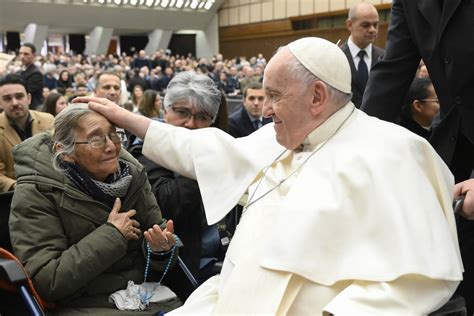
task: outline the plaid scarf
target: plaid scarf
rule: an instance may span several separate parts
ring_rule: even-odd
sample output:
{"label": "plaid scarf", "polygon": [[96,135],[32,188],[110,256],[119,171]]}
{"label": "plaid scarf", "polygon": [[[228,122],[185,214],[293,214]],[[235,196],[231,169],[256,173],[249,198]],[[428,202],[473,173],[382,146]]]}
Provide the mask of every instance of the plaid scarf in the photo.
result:
{"label": "plaid scarf", "polygon": [[116,198],[119,197],[121,198],[125,196],[127,192],[132,179],[132,175],[130,175],[130,166],[124,161],[119,159],[119,169],[116,173],[109,176],[103,182],[92,179],[79,165],[64,161],[59,164],[65,171],[66,176],[73,182],[75,186],[83,192],[88,194],[98,201],[102,202],[108,206],[112,207]]}

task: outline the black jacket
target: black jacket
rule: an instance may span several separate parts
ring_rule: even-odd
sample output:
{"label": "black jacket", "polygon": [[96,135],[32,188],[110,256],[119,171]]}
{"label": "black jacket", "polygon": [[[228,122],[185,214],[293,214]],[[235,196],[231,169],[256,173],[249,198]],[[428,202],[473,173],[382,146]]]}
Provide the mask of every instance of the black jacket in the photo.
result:
{"label": "black jacket", "polygon": [[43,88],[43,76],[41,72],[37,66],[32,64],[23,71],[20,72],[20,76],[26,81],[27,90],[31,95],[32,99],[31,100],[30,108],[34,110],[38,108],[43,102],[42,92]]}
{"label": "black jacket", "polygon": [[386,49],[383,59],[376,64],[371,71],[361,107],[367,113],[388,121],[394,121],[399,113],[405,96],[416,72],[420,59],[425,62],[432,80],[441,105],[440,118],[435,122],[430,142],[448,165],[451,162],[459,130],[474,144],[474,65],[473,61],[474,51],[474,7],[470,1],[456,0],[435,1],[431,0],[394,0],[391,13],[391,21],[388,31]]}
{"label": "black jacket", "polygon": [[[241,109],[233,113],[229,117],[229,134],[236,138],[241,137],[248,136],[256,130],[244,106],[242,106]],[[262,118],[262,125],[268,124],[268,123],[272,122],[272,118]]]}
{"label": "black jacket", "polygon": [[[357,108],[360,108],[365,87],[358,81],[357,76],[357,71],[355,66],[354,61],[347,43],[344,43],[341,47],[347,58],[349,62],[351,70],[351,78],[352,76],[351,84],[353,96],[352,94],[352,101]],[[384,50],[372,44],[372,54],[371,63],[370,67],[372,68],[376,64],[383,54]]]}

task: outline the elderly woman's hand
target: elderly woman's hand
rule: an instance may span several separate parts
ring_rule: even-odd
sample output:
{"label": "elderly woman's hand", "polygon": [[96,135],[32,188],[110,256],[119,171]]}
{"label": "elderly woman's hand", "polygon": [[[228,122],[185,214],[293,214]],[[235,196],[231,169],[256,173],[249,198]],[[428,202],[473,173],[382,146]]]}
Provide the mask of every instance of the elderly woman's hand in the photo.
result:
{"label": "elderly woman's hand", "polygon": [[176,241],[173,233],[174,229],[173,221],[169,220],[165,229],[163,230],[160,229],[159,225],[152,225],[154,226],[143,233],[150,246],[153,252],[158,252],[167,251],[171,249],[175,245]]}
{"label": "elderly woman's hand", "polygon": [[134,239],[135,240],[139,239],[141,233],[140,226],[139,222],[131,218],[136,214],[136,210],[130,210],[126,212],[119,213],[121,206],[121,202],[119,198],[117,198],[114,203],[114,205],[109,215],[108,219],[108,223],[113,225],[121,232],[124,237],[128,240]]}

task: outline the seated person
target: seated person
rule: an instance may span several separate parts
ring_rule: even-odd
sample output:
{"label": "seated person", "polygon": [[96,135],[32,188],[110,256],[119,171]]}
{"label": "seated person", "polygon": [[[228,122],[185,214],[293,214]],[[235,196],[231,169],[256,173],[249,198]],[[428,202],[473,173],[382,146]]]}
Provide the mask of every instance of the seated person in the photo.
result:
{"label": "seated person", "polygon": [[[54,135],[43,133],[34,136],[15,148],[14,155],[18,182],[13,198],[9,225],[14,252],[24,264],[40,296],[47,301],[56,302],[59,308],[57,313],[67,315],[73,312],[86,312],[98,314],[120,312],[109,300],[109,295],[115,291],[126,289],[129,281],[140,285],[148,275],[148,282],[155,282],[174,265],[177,257],[172,221],[164,220],[154,197],[142,166],[121,147],[121,136],[105,117],[88,109],[85,105],[71,105],[61,112],[54,121]],[[178,298],[168,302],[150,305],[149,314],[177,307],[180,303]],[[150,292],[138,292],[138,300],[146,305]]]}
{"label": "seated person", "polygon": [[12,151],[13,147],[33,135],[50,130],[53,124],[53,116],[47,113],[31,110],[29,108],[31,101],[31,94],[27,92],[26,83],[19,75],[10,74],[0,78],[0,107],[4,109],[0,116],[0,192],[5,192],[15,189],[16,181]]}
{"label": "seated person", "polygon": [[[200,282],[211,276],[209,271],[216,260],[215,256],[219,251],[220,238],[216,225],[208,226],[206,220],[199,187],[196,181],[188,178],[157,165],[143,156],[141,152],[142,148],[142,141],[128,150],[142,163],[146,170],[154,193],[165,217],[173,220],[176,225],[176,232],[183,242],[184,246],[180,251],[181,257],[192,273]],[[217,115],[221,98],[220,93],[212,79],[206,76],[189,71],[179,73],[170,81],[164,101],[165,108],[164,121],[169,124],[190,129],[197,129],[209,127]],[[187,298],[193,289],[187,280],[182,279],[177,273],[171,277],[170,286],[182,299]]]}
{"label": "seated person", "polygon": [[414,79],[408,91],[402,111],[399,124],[416,134],[427,139],[429,139],[431,132],[431,125],[434,118],[439,114],[440,106],[438,98],[433,85],[429,78],[423,78],[419,77]]}

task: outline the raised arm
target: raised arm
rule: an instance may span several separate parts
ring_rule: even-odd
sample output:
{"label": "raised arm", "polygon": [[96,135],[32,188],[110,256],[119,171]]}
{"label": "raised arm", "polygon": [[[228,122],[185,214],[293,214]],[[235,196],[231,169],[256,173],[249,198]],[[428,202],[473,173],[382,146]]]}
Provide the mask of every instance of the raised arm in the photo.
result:
{"label": "raised arm", "polygon": [[144,116],[133,113],[123,108],[111,101],[105,98],[89,97],[78,97],[73,100],[74,103],[88,103],[90,108],[95,111],[100,113],[117,126],[126,129],[143,140],[151,121],[150,119]]}

